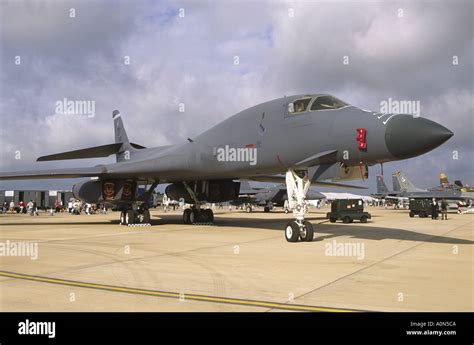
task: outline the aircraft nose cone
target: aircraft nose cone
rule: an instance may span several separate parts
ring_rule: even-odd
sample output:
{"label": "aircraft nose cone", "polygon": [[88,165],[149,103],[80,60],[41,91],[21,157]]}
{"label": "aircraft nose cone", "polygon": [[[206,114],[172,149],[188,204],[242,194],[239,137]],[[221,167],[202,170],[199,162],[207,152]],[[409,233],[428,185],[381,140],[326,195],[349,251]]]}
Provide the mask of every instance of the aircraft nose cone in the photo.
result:
{"label": "aircraft nose cone", "polygon": [[410,115],[395,115],[387,124],[385,138],[386,144],[389,151],[393,156],[400,159],[404,159],[417,156],[426,153],[439,146],[453,136],[452,132],[443,126],[433,121],[423,118]]}

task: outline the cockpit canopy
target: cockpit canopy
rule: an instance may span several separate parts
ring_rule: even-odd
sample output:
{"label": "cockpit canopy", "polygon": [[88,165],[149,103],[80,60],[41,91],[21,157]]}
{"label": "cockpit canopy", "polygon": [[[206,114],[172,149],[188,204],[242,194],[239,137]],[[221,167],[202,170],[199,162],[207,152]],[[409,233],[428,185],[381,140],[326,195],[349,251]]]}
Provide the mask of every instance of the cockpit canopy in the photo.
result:
{"label": "cockpit canopy", "polygon": [[294,101],[288,104],[288,114],[297,114],[302,113],[308,111],[312,111],[331,110],[340,109],[350,105],[335,97],[328,95],[318,95],[314,96],[305,96]]}

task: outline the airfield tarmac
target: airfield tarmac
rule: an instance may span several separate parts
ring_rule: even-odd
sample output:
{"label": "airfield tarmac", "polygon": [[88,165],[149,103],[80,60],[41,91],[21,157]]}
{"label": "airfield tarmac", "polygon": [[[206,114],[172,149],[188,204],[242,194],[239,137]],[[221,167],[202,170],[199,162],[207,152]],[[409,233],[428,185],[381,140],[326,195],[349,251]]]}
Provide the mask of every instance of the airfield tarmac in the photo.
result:
{"label": "airfield tarmac", "polygon": [[[52,216],[42,212],[39,217],[15,214],[0,215],[0,242],[38,242],[38,258],[11,256],[0,256],[0,311],[321,311],[338,312],[358,310],[375,311],[474,311],[474,255],[473,214],[461,215],[450,213],[448,221],[414,218],[408,218],[408,211],[368,207],[373,219],[366,224],[329,223],[324,217],[329,208],[311,209],[308,218],[316,229],[314,242],[287,243],[282,230],[293,215],[280,212],[264,213],[261,209],[249,214],[242,211],[216,210],[215,225],[183,225],[181,211],[164,212],[160,209],[152,210],[152,227],[127,227],[118,225],[119,213],[75,216],[63,213]],[[337,251],[340,246],[358,248],[359,252]]]}

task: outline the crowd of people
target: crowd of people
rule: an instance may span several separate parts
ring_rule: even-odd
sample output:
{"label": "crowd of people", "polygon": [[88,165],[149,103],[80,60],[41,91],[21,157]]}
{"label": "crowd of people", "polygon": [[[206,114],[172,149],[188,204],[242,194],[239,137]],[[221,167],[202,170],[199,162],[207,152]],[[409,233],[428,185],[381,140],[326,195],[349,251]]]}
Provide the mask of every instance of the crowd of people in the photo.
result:
{"label": "crowd of people", "polygon": [[[58,199],[54,204],[54,209],[53,207],[45,209],[51,213],[61,213],[66,212],[70,214],[78,215],[82,213],[89,215],[97,213],[107,213],[107,208],[104,203],[98,204],[85,203],[75,199],[70,199],[67,204],[67,207],[64,206],[62,201]],[[12,213],[27,213],[34,217],[39,215],[37,203],[35,200],[31,200],[25,205],[24,201],[19,201],[17,206],[13,200],[9,202],[4,201],[2,208],[2,214]]]}
{"label": "crowd of people", "polygon": [[3,214],[12,213],[27,213],[31,215],[32,216],[37,216],[39,215],[36,201],[32,200],[31,200],[26,204],[26,206],[24,201],[20,201],[16,206],[13,200],[9,203],[5,200],[2,206],[2,212]]}
{"label": "crowd of people", "polygon": [[82,213],[89,215],[98,213],[102,213],[106,214],[107,212],[107,208],[105,204],[104,203],[98,204],[86,203],[79,200],[77,200],[71,199],[68,203],[67,208],[67,212],[70,214],[78,215]]}

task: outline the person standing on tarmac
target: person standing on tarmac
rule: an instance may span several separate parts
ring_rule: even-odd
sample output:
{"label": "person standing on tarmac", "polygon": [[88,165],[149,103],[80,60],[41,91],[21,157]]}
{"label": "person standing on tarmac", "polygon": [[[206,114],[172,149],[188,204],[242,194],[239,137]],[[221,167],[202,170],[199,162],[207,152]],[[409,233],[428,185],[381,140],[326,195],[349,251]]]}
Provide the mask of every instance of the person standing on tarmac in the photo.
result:
{"label": "person standing on tarmac", "polygon": [[435,198],[432,199],[431,208],[431,216],[432,220],[436,220],[438,217],[438,204]]}
{"label": "person standing on tarmac", "polygon": [[27,212],[31,215],[29,216],[33,216],[33,202],[31,199],[27,204]]}
{"label": "person standing on tarmac", "polygon": [[447,212],[448,204],[445,199],[442,199],[441,204],[441,210],[442,220],[447,220]]}
{"label": "person standing on tarmac", "polygon": [[40,214],[37,211],[37,205],[36,201],[33,201],[33,206],[32,208],[33,216],[37,216]]}

